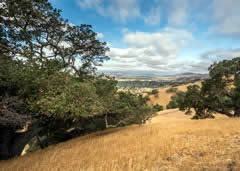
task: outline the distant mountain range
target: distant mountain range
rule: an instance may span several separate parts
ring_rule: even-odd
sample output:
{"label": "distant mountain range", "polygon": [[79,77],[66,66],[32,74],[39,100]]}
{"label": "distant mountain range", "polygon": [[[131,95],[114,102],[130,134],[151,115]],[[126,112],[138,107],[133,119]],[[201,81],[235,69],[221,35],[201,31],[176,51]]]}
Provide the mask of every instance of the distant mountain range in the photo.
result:
{"label": "distant mountain range", "polygon": [[189,73],[184,73],[173,75],[176,77],[196,77],[203,78],[207,78],[210,76],[208,74],[194,73],[187,72]]}
{"label": "distant mountain range", "polygon": [[106,75],[112,76],[116,78],[117,79],[145,79],[162,78],[171,78],[176,79],[184,77],[192,77],[196,79],[205,79],[209,77],[209,75],[207,74],[198,73],[188,72],[177,74],[170,74],[152,73],[144,73],[140,72],[138,73],[134,73],[116,72],[105,72]]}

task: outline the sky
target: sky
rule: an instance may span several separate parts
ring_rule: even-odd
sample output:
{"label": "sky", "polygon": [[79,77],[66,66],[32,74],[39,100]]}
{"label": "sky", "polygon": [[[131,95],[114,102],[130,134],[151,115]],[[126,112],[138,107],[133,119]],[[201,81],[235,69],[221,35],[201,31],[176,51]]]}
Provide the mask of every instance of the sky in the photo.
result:
{"label": "sky", "polygon": [[93,31],[98,33],[97,39],[107,42],[110,50],[107,54],[111,59],[105,63],[97,69],[101,72],[111,72],[138,73],[158,75],[172,74],[188,72],[201,73],[207,73],[207,69],[213,63],[225,59],[231,59],[240,55],[240,0],[49,0],[54,7],[62,10],[62,16],[74,25],[87,24],[92,25]]}

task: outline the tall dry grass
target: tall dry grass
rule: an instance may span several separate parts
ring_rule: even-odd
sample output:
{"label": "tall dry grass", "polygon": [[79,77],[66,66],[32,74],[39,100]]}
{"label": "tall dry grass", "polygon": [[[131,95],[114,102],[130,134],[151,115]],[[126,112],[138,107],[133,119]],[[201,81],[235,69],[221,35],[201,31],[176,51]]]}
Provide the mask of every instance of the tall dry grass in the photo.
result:
{"label": "tall dry grass", "polygon": [[[156,104],[164,105],[162,106],[166,109],[167,104],[170,102],[171,98],[171,96],[175,95],[175,93],[173,92],[169,92],[168,94],[167,90],[172,87],[170,86],[165,87],[156,89],[158,90],[158,96],[152,95],[150,95],[150,101],[147,103],[152,106]],[[186,91],[188,86],[195,84],[201,86],[201,82],[199,80],[198,82],[185,84],[186,85],[181,85],[176,87],[178,91]]]}
{"label": "tall dry grass", "polygon": [[221,118],[214,120],[204,120],[196,121],[174,117],[167,118],[165,113],[152,123],[141,126],[134,126],[122,128],[111,129],[71,140],[67,142],[56,145],[43,150],[8,161],[0,162],[0,170],[90,170],[107,170],[111,171],[116,170],[240,170],[240,119],[229,119]]}

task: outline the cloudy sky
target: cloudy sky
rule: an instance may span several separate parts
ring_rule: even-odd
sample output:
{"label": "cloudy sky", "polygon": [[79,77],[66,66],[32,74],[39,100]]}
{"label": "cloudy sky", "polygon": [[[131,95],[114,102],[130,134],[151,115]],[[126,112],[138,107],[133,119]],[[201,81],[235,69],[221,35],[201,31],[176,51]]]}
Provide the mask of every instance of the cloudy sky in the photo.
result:
{"label": "cloudy sky", "polygon": [[70,22],[76,25],[83,24],[89,24],[93,26],[93,30],[98,33],[98,38],[103,41],[107,42],[110,48],[108,55],[111,59],[98,69],[101,71],[115,72],[122,71],[132,73],[156,73],[160,75],[187,72],[193,72],[206,73],[208,67],[212,62],[224,59],[230,59],[240,55],[240,0],[144,0],[50,0],[54,7],[61,9],[63,17],[69,19]]}

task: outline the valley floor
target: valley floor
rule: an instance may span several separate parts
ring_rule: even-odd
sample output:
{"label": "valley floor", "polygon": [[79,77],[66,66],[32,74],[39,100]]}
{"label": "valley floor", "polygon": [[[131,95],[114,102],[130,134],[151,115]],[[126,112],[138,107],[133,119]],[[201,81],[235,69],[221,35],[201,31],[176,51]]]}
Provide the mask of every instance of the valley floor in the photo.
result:
{"label": "valley floor", "polygon": [[52,146],[46,149],[17,158],[12,160],[0,162],[0,170],[92,170],[169,170],[240,170],[240,119],[228,119],[217,114],[217,119],[197,120],[189,120],[191,116],[187,116],[177,110],[167,110],[159,113],[153,120],[142,126],[135,125],[130,127],[111,129],[71,140],[67,142]]}

